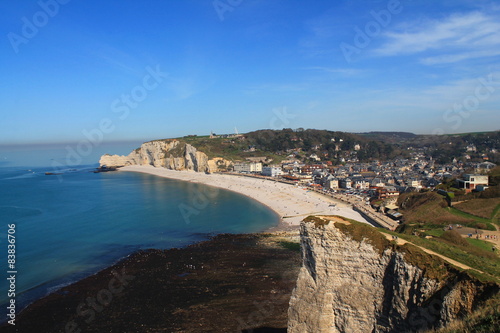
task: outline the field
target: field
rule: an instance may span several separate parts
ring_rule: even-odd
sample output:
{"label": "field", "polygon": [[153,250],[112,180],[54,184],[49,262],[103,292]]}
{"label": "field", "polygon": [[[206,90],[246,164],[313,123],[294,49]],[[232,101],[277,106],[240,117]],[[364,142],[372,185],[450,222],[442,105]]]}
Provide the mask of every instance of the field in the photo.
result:
{"label": "field", "polygon": [[[416,245],[421,246],[440,254],[462,263],[485,273],[485,274],[476,273],[475,276],[484,280],[489,281],[500,282],[500,267],[498,255],[491,252],[491,248],[487,250],[480,247],[487,247],[483,244],[479,245],[469,243],[469,245],[457,245],[440,237],[431,239],[426,239],[421,237],[410,235],[390,232],[386,230],[383,230],[384,232],[396,235],[401,238],[411,242]],[[465,238],[464,241],[468,242]]]}
{"label": "field", "polygon": [[458,224],[474,228],[491,230],[495,230],[489,220],[481,218],[453,209],[448,209],[446,199],[437,193],[430,192],[426,193],[411,193],[406,195],[402,195],[398,201],[398,205],[400,206],[405,217],[405,224],[400,231],[422,228],[433,229],[442,228],[450,224]]}
{"label": "field", "polygon": [[[473,215],[470,214],[457,209],[453,207],[449,207],[445,209],[451,213],[451,214],[468,219],[474,220],[476,223],[474,227],[476,228],[488,230],[492,231],[496,230],[495,226],[492,224],[490,219],[487,219]],[[472,227],[472,225],[470,224],[466,225]]]}
{"label": "field", "polygon": [[491,198],[487,199],[475,199],[464,202],[454,205],[454,208],[467,213],[490,220],[492,219],[494,214],[498,214],[500,207],[500,198]]}
{"label": "field", "polygon": [[[500,281],[500,261],[497,253],[491,252],[492,244],[482,240],[463,238],[454,231],[445,231],[446,226],[458,224],[479,229],[496,230],[490,218],[475,216],[452,207],[448,207],[445,198],[435,193],[429,192],[427,193],[413,193],[402,195],[398,202],[405,216],[405,223],[398,228],[398,236],[420,246],[427,248],[485,273],[482,279]],[[498,198],[493,200],[487,199],[477,199],[469,207],[477,208],[471,212],[476,212],[480,209],[482,202],[477,200],[487,200],[490,214],[497,214],[498,210],[494,204],[498,204]],[[426,239],[425,236],[432,236]]]}
{"label": "field", "polygon": [[489,252],[493,248],[491,247],[495,245],[493,243],[479,239],[470,238],[466,238],[467,241],[472,245],[482,249]]}

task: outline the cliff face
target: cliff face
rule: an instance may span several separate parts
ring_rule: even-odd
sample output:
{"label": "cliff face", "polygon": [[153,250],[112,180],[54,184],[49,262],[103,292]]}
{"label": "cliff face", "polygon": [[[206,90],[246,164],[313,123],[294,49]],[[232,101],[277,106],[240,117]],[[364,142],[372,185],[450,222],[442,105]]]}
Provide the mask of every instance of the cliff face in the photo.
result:
{"label": "cliff face", "polygon": [[433,327],[441,327],[470,312],[477,306],[478,302],[498,291],[498,285],[484,285],[474,279],[447,266],[444,262],[438,265],[444,269],[443,278],[429,277],[425,270],[411,264],[404,249],[405,245],[399,250],[389,245],[385,249],[372,245],[369,239],[355,240],[350,234],[335,227],[332,223],[322,226],[302,222],[301,237],[303,260],[296,287],[290,300],[288,332],[304,333],[333,332],[414,332]]}
{"label": "cliff face", "polygon": [[174,170],[190,170],[200,172],[216,172],[219,166],[227,166],[230,162],[221,158],[217,158],[209,160],[206,154],[199,151],[193,146],[177,140],[163,141],[153,141],[142,144],[140,148],[133,151],[128,156],[110,155],[102,155],[99,162],[101,166],[105,165],[109,167],[113,166],[118,167],[132,165],[151,165],[157,167],[161,167]]}

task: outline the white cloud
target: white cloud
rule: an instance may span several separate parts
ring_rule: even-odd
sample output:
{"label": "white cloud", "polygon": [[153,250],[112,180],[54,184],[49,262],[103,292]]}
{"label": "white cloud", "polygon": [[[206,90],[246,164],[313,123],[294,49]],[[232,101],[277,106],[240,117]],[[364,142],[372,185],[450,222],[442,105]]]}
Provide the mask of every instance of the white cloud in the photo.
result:
{"label": "white cloud", "polygon": [[470,59],[488,57],[496,56],[500,55],[500,48],[494,50],[487,50],[475,52],[465,52],[458,54],[448,54],[436,56],[426,57],[421,59],[420,62],[425,65],[432,65],[450,63],[454,63]]}
{"label": "white cloud", "polygon": [[500,18],[480,12],[472,12],[464,14],[454,14],[442,20],[429,20],[407,24],[402,28],[383,34],[387,41],[375,51],[377,55],[392,56],[408,54],[431,53],[420,61],[427,66],[442,63],[452,63],[469,59],[495,56],[500,54]]}

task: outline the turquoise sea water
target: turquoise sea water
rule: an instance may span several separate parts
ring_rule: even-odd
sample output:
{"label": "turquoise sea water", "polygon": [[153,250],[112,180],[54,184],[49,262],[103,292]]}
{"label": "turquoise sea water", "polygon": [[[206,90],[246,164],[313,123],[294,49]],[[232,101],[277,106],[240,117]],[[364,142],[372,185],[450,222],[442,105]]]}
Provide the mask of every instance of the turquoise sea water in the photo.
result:
{"label": "turquoise sea water", "polygon": [[[65,171],[62,175],[45,176],[46,171],[52,172],[51,168],[0,167],[0,258],[3,275],[7,270],[7,224],[16,223],[16,268],[18,272],[16,284],[17,303],[24,306],[64,285],[94,273],[139,249],[180,247],[206,239],[211,235],[222,233],[245,233],[261,231],[278,224],[278,216],[268,208],[242,195],[199,184],[177,181],[145,174],[126,172],[112,172],[95,174],[91,171],[97,164]],[[0,301],[3,310],[7,300],[7,280],[2,277],[0,285]]]}

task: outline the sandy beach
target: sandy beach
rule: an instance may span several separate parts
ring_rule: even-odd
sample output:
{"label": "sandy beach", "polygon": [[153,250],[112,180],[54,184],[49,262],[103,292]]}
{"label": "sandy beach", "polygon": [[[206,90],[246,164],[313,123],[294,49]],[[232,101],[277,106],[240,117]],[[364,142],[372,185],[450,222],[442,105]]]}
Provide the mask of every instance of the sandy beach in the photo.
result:
{"label": "sandy beach", "polygon": [[356,212],[347,204],[322,195],[317,193],[286,184],[262,179],[240,176],[216,174],[208,174],[189,171],[178,171],[150,166],[129,166],[120,168],[120,171],[137,172],[145,173],[167,178],[204,184],[236,192],[247,196],[267,206],[276,212],[281,218],[279,229],[284,229],[298,226],[303,218],[309,215],[339,215],[362,222],[368,223],[360,214]]}

